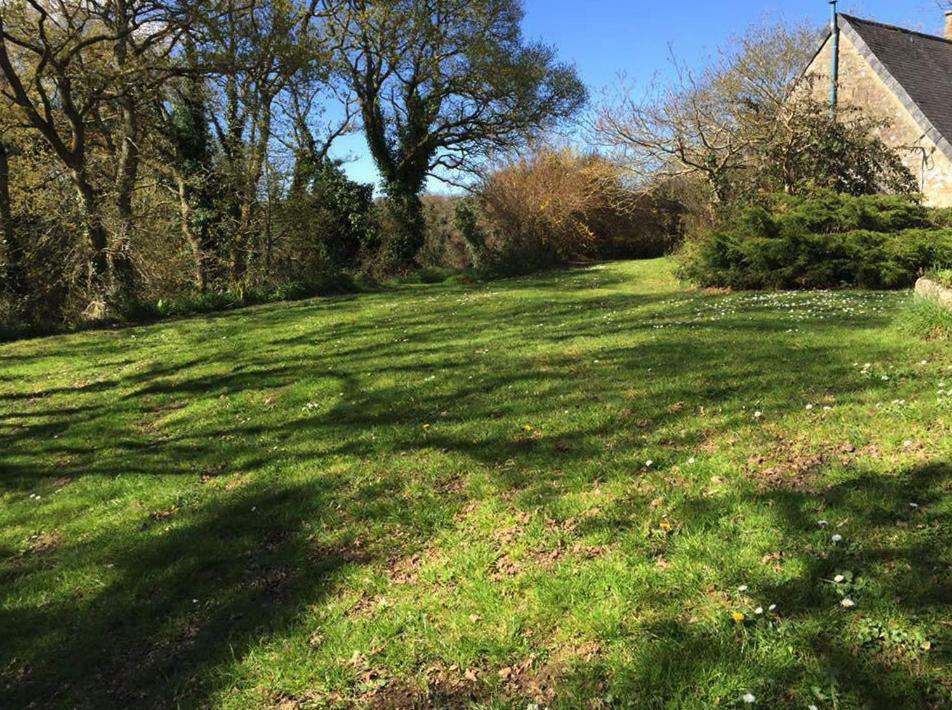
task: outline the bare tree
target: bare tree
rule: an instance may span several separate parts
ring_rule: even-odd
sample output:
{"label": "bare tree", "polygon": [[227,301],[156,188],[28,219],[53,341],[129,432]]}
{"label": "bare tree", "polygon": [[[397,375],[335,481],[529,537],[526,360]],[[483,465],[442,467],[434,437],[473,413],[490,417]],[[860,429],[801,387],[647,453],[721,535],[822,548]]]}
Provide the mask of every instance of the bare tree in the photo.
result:
{"label": "bare tree", "polygon": [[754,29],[732,43],[732,51],[723,53],[707,68],[696,74],[672,58],[675,80],[667,87],[653,87],[641,94],[633,86],[624,86],[597,109],[591,124],[593,140],[610,151],[639,178],[679,178],[685,176],[699,176],[707,183],[714,203],[729,200],[736,176],[749,167],[750,159],[779,127],[776,119],[816,45],[816,32],[808,28],[778,26]]}

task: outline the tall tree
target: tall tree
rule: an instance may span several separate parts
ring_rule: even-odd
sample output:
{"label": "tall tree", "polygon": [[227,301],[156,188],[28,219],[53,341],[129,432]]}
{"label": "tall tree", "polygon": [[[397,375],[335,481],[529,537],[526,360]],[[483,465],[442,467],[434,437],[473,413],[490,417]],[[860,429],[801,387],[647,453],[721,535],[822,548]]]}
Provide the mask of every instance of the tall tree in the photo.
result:
{"label": "tall tree", "polygon": [[170,100],[157,102],[163,119],[161,126],[166,140],[163,146],[167,149],[164,166],[169,174],[179,206],[180,229],[194,256],[194,283],[201,293],[215,284],[222,282],[220,232],[216,230],[215,197],[214,193],[215,153],[210,127],[208,96],[205,74],[199,65],[193,42],[187,42],[184,54],[185,71],[170,90]]}
{"label": "tall tree", "polygon": [[586,92],[573,68],[557,62],[553,48],[525,41],[519,29],[523,14],[522,0],[323,0],[330,35],[336,48],[342,74],[359,103],[364,135],[382,180],[397,227],[389,242],[389,255],[398,266],[412,264],[424,238],[423,208],[420,195],[429,176],[453,182],[461,172],[476,170],[486,155],[513,149],[572,114],[585,102]]}
{"label": "tall tree", "polygon": [[19,242],[17,230],[15,225],[10,192],[10,179],[9,158],[12,151],[12,145],[5,136],[0,135],[0,245],[4,260],[3,287],[7,295],[16,302],[20,301],[26,293],[26,280],[23,271],[23,245]]}
{"label": "tall tree", "polygon": [[240,287],[246,279],[253,247],[252,236],[256,205],[274,131],[276,102],[296,76],[313,71],[322,61],[322,38],[318,33],[317,0],[224,0],[224,10],[216,21],[206,28],[206,41],[200,49],[214,67],[210,74],[210,84],[216,91],[220,109],[209,117],[223,155],[219,174],[229,194],[222,200],[224,216],[231,221],[229,255],[232,282]]}
{"label": "tall tree", "polygon": [[[43,136],[65,168],[75,190],[81,218],[81,230],[91,255],[88,271],[88,288],[92,301],[89,313],[93,318],[102,315],[105,309],[131,295],[133,272],[127,241],[132,221],[132,197],[139,163],[136,95],[150,91],[158,62],[175,46],[176,11],[151,0],[92,0],[83,3],[13,0],[0,6],[0,74],[5,80],[1,91],[18,108],[23,122]],[[119,215],[119,228],[111,235],[106,224],[105,207],[110,198],[101,175],[96,175],[90,158],[96,133],[116,159],[112,162],[115,205]],[[114,112],[120,117],[118,131],[111,123]]]}

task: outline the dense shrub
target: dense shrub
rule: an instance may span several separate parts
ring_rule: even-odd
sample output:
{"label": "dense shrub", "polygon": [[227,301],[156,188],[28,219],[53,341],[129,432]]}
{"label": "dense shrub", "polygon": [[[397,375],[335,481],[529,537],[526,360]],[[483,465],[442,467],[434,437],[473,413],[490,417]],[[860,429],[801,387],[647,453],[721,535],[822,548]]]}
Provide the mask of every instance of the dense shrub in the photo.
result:
{"label": "dense shrub", "polygon": [[473,265],[463,236],[457,223],[456,216],[457,206],[463,198],[445,195],[423,195],[424,216],[426,227],[424,244],[418,256],[419,263],[424,267],[439,267],[451,269],[463,269]]}
{"label": "dense shrub", "polygon": [[931,221],[929,211],[910,198],[897,196],[852,196],[823,193],[814,198],[776,196],[768,200],[765,206],[748,207],[737,212],[719,228],[709,231],[687,244],[680,254],[681,276],[700,285],[748,289],[833,288],[853,286],[867,288],[901,288],[911,286],[920,275],[933,264],[952,262],[952,230],[941,228]]}
{"label": "dense shrub", "polygon": [[583,155],[572,151],[543,148],[528,157],[507,163],[488,176],[480,186],[476,200],[457,211],[457,225],[473,259],[482,269],[498,273],[519,273],[571,262],[605,258],[638,258],[659,256],[672,250],[680,238],[680,211],[675,203],[628,190],[616,166],[596,155]]}

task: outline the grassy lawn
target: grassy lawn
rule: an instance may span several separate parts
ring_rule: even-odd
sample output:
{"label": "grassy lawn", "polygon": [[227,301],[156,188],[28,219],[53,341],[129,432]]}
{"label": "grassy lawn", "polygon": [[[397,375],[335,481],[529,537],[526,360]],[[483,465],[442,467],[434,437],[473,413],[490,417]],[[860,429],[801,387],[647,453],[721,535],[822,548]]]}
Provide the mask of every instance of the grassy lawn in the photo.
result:
{"label": "grassy lawn", "polygon": [[952,533],[952,346],[905,337],[893,321],[907,295],[891,293],[718,294],[683,291],[662,260],[626,263],[481,285],[403,286],[383,293],[283,304],[144,327],[6,344],[0,353],[0,706],[436,707],[735,707],[750,693],[761,707],[945,707],[952,690]]}

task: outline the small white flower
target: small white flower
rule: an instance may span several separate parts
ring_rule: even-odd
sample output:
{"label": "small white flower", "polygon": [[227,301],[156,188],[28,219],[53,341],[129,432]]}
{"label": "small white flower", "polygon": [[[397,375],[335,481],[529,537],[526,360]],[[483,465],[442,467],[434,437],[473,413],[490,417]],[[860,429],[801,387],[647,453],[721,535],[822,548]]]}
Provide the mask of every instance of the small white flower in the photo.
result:
{"label": "small white flower", "polygon": [[808,710],[819,710],[818,708],[815,704],[811,704],[808,706]]}
{"label": "small white flower", "polygon": [[753,704],[756,702],[756,698],[751,692],[747,692],[741,696],[741,700],[746,704]]}
{"label": "small white flower", "polygon": [[764,611],[762,607],[757,607],[754,611],[755,615],[762,615]]}
{"label": "small white flower", "polygon": [[748,587],[745,583],[744,585],[740,585],[737,589],[738,592],[746,592],[748,589]]}
{"label": "small white flower", "polygon": [[772,611],[771,612],[776,610],[777,606],[776,604],[772,604],[768,606],[768,611]]}
{"label": "small white flower", "polygon": [[844,598],[840,603],[844,608],[851,608],[855,607],[855,603],[852,599],[848,598]]}
{"label": "small white flower", "polygon": [[763,413],[762,412],[758,410],[759,411],[755,411],[753,416],[757,419],[761,418],[763,415]]}
{"label": "small white flower", "polygon": [[647,467],[651,467],[652,466],[654,462],[650,459],[645,462],[645,466]]}
{"label": "small white flower", "polygon": [[914,502],[910,502],[909,505],[910,509],[916,510],[920,507],[919,506],[918,504]]}
{"label": "small white flower", "polygon": [[839,583],[843,582],[845,579],[844,575],[840,574],[839,574],[834,577],[834,582]]}
{"label": "small white flower", "polygon": [[688,459],[687,463],[690,464],[694,464],[696,461],[697,460],[693,457],[692,457]]}
{"label": "small white flower", "polygon": [[828,521],[824,520],[819,520],[816,524],[820,527],[826,527],[829,523]]}
{"label": "small white flower", "polygon": [[815,407],[814,406],[813,404],[807,404],[806,406],[806,410],[810,411],[811,410]]}
{"label": "small white flower", "polygon": [[835,544],[837,544],[843,541],[843,536],[839,534],[835,534],[831,536],[831,541]]}

